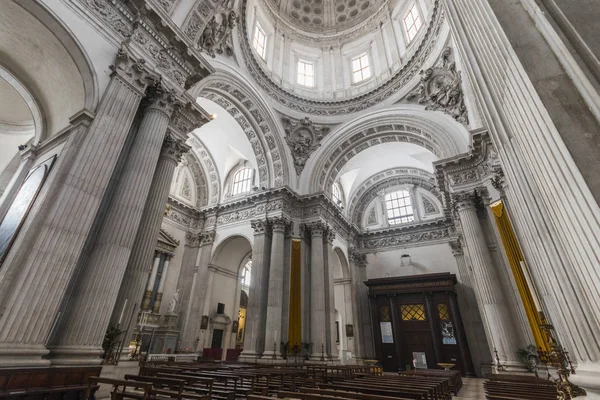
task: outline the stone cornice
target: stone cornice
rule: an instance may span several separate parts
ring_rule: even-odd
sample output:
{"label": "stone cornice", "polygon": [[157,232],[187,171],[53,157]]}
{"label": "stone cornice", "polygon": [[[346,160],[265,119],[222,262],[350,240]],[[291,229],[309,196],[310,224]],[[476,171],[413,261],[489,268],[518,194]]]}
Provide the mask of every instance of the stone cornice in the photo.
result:
{"label": "stone cornice", "polygon": [[358,237],[359,248],[358,250],[363,253],[368,253],[386,250],[391,248],[404,247],[411,245],[422,244],[424,245],[437,243],[448,242],[451,238],[455,236],[456,229],[452,221],[445,219],[439,219],[431,222],[412,225],[405,225],[387,229],[374,231],[362,234]]}
{"label": "stone cornice", "polygon": [[243,0],[240,6],[241,14],[238,30],[238,38],[248,72],[262,89],[269,96],[277,103],[294,111],[313,116],[333,116],[350,114],[367,109],[380,103],[394,95],[418,73],[433,50],[442,27],[445,14],[441,8],[440,1],[436,0],[433,6],[431,19],[422,40],[416,50],[407,62],[390,78],[373,90],[350,99],[338,101],[320,101],[303,98],[284,89],[274,82],[257,61],[250,47],[248,32],[246,11],[247,1]]}

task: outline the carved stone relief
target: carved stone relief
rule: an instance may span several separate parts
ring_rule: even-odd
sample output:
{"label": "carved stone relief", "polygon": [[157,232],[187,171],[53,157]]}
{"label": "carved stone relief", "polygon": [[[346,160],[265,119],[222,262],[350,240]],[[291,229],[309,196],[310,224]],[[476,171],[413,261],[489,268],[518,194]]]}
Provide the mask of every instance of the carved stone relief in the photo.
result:
{"label": "carved stone relief", "polygon": [[367,226],[370,226],[378,224],[376,212],[376,209],[373,205],[370,210],[367,219]]}
{"label": "carved stone relief", "polygon": [[426,215],[429,214],[435,214],[439,212],[438,208],[432,200],[421,194],[424,212]]}
{"label": "carved stone relief", "polygon": [[285,140],[289,147],[294,160],[294,165],[297,175],[300,175],[310,155],[318,148],[323,137],[329,132],[329,128],[314,125],[312,121],[307,117],[301,120],[297,120],[287,117],[283,117],[282,121],[284,125],[285,135]]}
{"label": "carved stone relief", "polygon": [[208,22],[202,33],[198,42],[199,48],[214,58],[218,54],[224,54],[229,56],[233,55],[233,45],[231,39],[231,33],[234,27],[237,25],[239,18],[234,10],[229,10],[219,9],[214,13],[212,17]]}
{"label": "carved stone relief", "polygon": [[464,96],[462,88],[462,79],[460,71],[456,71],[456,64],[449,60],[452,50],[447,46],[442,53],[440,62],[436,66],[421,71],[420,85],[416,92],[407,97],[408,101],[416,98],[420,104],[425,104],[427,110],[440,110],[450,115],[456,120],[464,124],[468,124],[468,115],[466,107],[464,103]]}

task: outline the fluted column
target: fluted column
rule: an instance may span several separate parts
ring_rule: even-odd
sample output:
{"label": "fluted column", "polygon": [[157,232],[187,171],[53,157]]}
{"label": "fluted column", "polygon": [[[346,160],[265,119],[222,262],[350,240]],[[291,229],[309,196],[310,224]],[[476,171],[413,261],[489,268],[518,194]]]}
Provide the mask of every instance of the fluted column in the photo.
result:
{"label": "fluted column", "polygon": [[[154,263],[152,269],[146,288],[142,302],[142,310],[151,310],[151,304],[150,304],[155,283],[156,277],[157,276],[161,258],[159,253],[155,253]],[[116,317],[116,313],[114,311],[112,315]],[[117,305],[120,303],[117,301]]]}
{"label": "fluted column", "polygon": [[328,228],[324,240],[325,251],[324,258],[324,269],[326,308],[327,330],[326,349],[328,356],[332,359],[338,358],[337,343],[336,317],[335,308],[334,284],[333,265],[333,258],[338,256],[334,254],[333,247],[333,241],[335,238],[335,234],[331,228]]}
{"label": "fluted column", "polygon": [[48,353],[44,345],[58,316],[68,316],[67,310],[60,310],[65,295],[71,282],[116,168],[133,120],[151,76],[144,67],[144,63],[131,58],[127,49],[124,47],[118,52],[111,79],[88,132],[74,132],[69,138],[53,183],[55,188],[47,198],[30,229],[21,232],[23,239],[20,246],[13,248],[3,267],[5,273],[1,278],[0,286],[2,314],[0,318],[0,365],[47,365],[49,360],[41,360],[41,356]]}
{"label": "fluted column", "polygon": [[200,331],[202,315],[205,300],[208,287],[207,276],[208,278],[208,269],[211,258],[212,250],[215,237],[215,231],[208,231],[200,233],[200,247],[197,265],[194,269],[194,273],[190,290],[190,298],[186,312],[186,318],[182,332],[181,341],[181,348],[198,351],[200,347]]}
{"label": "fluted column", "polygon": [[[183,330],[187,316],[186,314],[190,300],[191,291],[194,280],[194,271],[200,248],[200,235],[192,232],[187,232],[180,274],[178,280],[177,287],[180,291],[181,296],[180,303],[177,310],[178,316],[178,325],[181,332],[183,332]],[[180,347],[180,350],[186,351],[186,347]],[[188,346],[187,351],[191,350]]]}
{"label": "fluted column", "polygon": [[[214,283],[214,278],[216,270],[215,266],[209,264],[205,278],[206,284],[206,290],[205,292],[202,313],[203,316],[208,316],[210,322],[211,315],[212,295]],[[201,350],[206,347],[210,347],[210,342],[212,338],[210,334],[211,330],[206,328],[200,342],[202,344],[202,348],[197,350]],[[217,310],[213,307],[213,313]]]}
{"label": "fluted column", "polygon": [[476,291],[484,318],[486,332],[490,342],[497,350],[502,360],[516,361],[516,352],[519,347],[514,335],[515,329],[513,321],[508,310],[498,275],[489,253],[483,230],[478,217],[473,193],[463,192],[452,196],[457,207],[465,242],[473,270],[474,277],[477,284]]}
{"label": "fluted column", "polygon": [[91,252],[81,263],[81,271],[64,317],[57,327],[57,334],[51,343],[53,364],[79,364],[100,363],[99,356],[103,353],[102,344],[130,256],[149,192],[171,115],[176,104],[176,99],[171,92],[158,85],[151,90],[148,106],[145,111],[139,128],[134,138],[111,202]]}
{"label": "fluted column", "polygon": [[285,231],[290,222],[287,219],[280,217],[269,219],[272,230],[272,240],[268,289],[268,293],[265,338],[265,350],[262,357],[272,357],[274,352],[272,345],[275,344],[276,357],[280,357],[280,353],[279,344],[281,336],[281,331],[282,309],[283,298],[284,240]]}
{"label": "fluted column", "polygon": [[266,301],[266,294],[268,290],[268,269],[268,262],[265,261],[269,259],[267,238],[269,227],[267,220],[254,220],[251,222],[254,233],[254,243],[252,253],[252,263],[248,305],[246,319],[246,329],[244,341],[244,348],[240,358],[249,361],[253,360],[261,355],[264,349],[265,343]]}
{"label": "fluted column", "polygon": [[356,348],[357,358],[368,359],[374,357],[374,349],[373,345],[370,312],[369,306],[368,289],[364,283],[367,279],[366,270],[367,262],[365,254],[358,253],[355,248],[349,248],[349,255],[350,264],[353,272],[353,307],[356,316],[354,320],[354,337]]}
{"label": "fluted column", "polygon": [[311,243],[311,254],[310,275],[311,279],[310,286],[310,310],[311,332],[310,341],[312,345],[311,359],[316,360],[320,360],[322,353],[326,345],[326,327],[327,321],[326,314],[325,284],[324,275],[324,250],[323,241],[327,226],[321,221],[317,221],[308,225],[310,231]]}

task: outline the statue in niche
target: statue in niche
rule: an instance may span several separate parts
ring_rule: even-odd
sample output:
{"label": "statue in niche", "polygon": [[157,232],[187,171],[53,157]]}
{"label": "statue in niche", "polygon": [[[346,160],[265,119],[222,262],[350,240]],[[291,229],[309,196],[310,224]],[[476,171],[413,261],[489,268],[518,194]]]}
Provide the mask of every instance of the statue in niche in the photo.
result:
{"label": "statue in niche", "polygon": [[173,295],[173,296],[169,304],[167,311],[168,314],[174,314],[177,307],[177,305],[179,301],[180,292],[178,288]]}
{"label": "statue in niche", "polygon": [[298,175],[301,173],[310,155],[320,146],[320,142],[325,134],[329,133],[329,128],[325,127],[321,127],[313,125],[312,121],[307,117],[301,120],[293,120],[285,116],[282,120],[285,130],[285,140],[290,148],[294,161],[294,166]]}
{"label": "statue in niche", "polygon": [[233,46],[231,41],[230,34],[239,21],[239,18],[234,10],[218,10],[209,21],[205,27],[198,41],[198,47],[212,57],[216,57],[216,54],[225,54],[229,56],[233,55]]}
{"label": "statue in niche", "polygon": [[418,103],[426,105],[426,110],[440,110],[450,115],[456,120],[464,124],[468,124],[468,113],[464,101],[464,95],[462,89],[462,79],[460,71],[457,71],[455,62],[449,60],[452,51],[450,47],[446,47],[442,53],[440,62],[432,68],[420,71],[421,77],[418,89],[407,97],[408,101],[417,98]]}

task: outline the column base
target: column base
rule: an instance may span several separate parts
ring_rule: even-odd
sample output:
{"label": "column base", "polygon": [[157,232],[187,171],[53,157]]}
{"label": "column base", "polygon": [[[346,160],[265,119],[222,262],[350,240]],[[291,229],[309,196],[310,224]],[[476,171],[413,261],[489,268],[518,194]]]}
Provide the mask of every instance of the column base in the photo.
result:
{"label": "column base", "polygon": [[261,355],[256,352],[252,350],[247,350],[249,351],[243,350],[238,359],[239,362],[250,363],[256,363],[258,359],[262,358],[261,357]]}
{"label": "column base", "polygon": [[103,348],[96,346],[81,346],[77,347],[73,346],[55,347],[50,349],[50,360],[52,365],[101,365],[103,361],[101,357],[104,353]]}
{"label": "column base", "polygon": [[600,375],[600,363],[582,363],[577,365],[575,373],[569,377],[569,381],[585,390],[587,393],[586,399],[596,399],[600,400],[600,381],[598,378]]}
{"label": "column base", "polygon": [[274,359],[281,360],[282,358],[282,356],[280,352],[279,351],[275,352],[272,350],[270,351],[265,351],[262,355],[261,359]]}
{"label": "column base", "polygon": [[41,358],[49,354],[49,350],[44,345],[38,344],[28,344],[24,345],[11,343],[2,343],[0,346],[0,367],[39,367],[50,366],[50,360]]}

